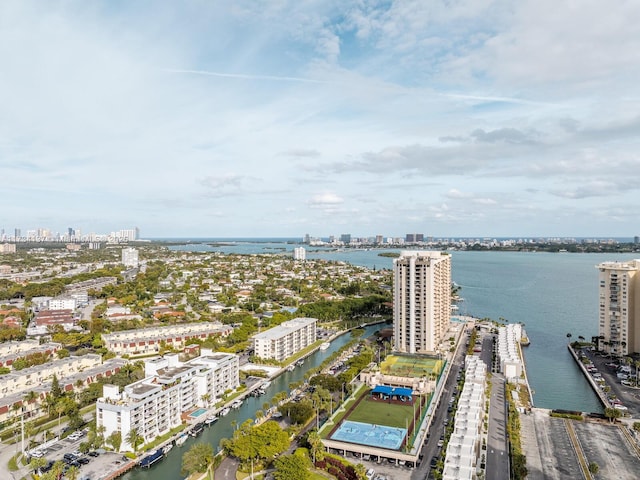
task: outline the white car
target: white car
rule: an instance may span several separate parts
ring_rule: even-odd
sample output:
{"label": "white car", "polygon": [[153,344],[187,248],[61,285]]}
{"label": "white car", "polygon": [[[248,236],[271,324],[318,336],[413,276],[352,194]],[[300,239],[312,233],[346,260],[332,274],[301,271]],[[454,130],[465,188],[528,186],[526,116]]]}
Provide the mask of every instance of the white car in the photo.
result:
{"label": "white car", "polygon": [[374,477],[375,473],[374,469],[368,469],[366,473],[366,477],[370,480]]}

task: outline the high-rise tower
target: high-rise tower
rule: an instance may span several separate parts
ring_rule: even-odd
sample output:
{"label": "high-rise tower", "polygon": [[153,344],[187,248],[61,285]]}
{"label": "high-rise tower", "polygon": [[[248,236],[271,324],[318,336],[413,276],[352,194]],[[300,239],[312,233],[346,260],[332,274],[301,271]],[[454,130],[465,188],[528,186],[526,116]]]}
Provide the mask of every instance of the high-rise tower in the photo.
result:
{"label": "high-rise tower", "polygon": [[599,326],[600,346],[606,351],[615,355],[628,355],[629,353],[640,352],[640,259],[623,262],[605,262],[598,265],[599,273]]}
{"label": "high-rise tower", "polygon": [[422,353],[435,352],[449,326],[451,311],[451,256],[445,252],[425,251],[403,251],[398,259],[394,260],[394,334],[395,350],[406,353]]}

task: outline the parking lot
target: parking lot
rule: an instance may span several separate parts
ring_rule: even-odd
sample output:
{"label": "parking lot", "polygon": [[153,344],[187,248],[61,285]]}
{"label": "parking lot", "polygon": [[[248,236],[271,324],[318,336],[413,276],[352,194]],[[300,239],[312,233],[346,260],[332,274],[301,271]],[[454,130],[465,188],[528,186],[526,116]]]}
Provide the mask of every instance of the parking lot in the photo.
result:
{"label": "parking lot", "polygon": [[[614,359],[607,357],[595,352],[586,349],[582,351],[593,364],[596,370],[590,373],[595,379],[602,378],[601,382],[603,390],[606,385],[610,388],[609,396],[618,400],[623,412],[634,418],[640,418],[640,388],[622,384],[622,380],[629,380],[629,378],[625,379],[618,378],[617,366],[618,362]],[[635,376],[635,368],[631,368],[631,377]]]}
{"label": "parking lot", "polygon": [[81,453],[78,449],[81,442],[86,441],[86,431],[78,431],[44,448],[36,448],[29,452],[33,458],[44,458],[50,462],[42,471],[48,471],[56,461],[62,461],[65,465],[65,472],[72,466],[78,467],[80,473],[78,477],[79,480],[95,480],[103,477],[128,461],[122,454],[118,454],[101,450],[90,452],[86,454]]}

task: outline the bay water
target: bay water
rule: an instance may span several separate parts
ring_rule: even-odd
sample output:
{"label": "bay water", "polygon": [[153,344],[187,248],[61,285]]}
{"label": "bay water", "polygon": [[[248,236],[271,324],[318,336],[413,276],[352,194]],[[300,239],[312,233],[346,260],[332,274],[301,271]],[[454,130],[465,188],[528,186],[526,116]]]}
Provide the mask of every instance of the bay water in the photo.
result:
{"label": "bay water", "polygon": [[[581,336],[589,340],[598,333],[598,273],[596,265],[605,261],[623,261],[632,259],[633,255],[607,254],[484,251],[452,251],[452,278],[461,288],[460,295],[465,299],[459,305],[461,315],[523,323],[532,344],[524,349],[526,366],[535,406],[545,408],[557,408],[590,412],[602,412],[601,405],[569,353],[567,347],[569,332],[573,341]],[[380,252],[399,252],[399,249],[333,249],[306,247],[308,259],[320,259],[345,262],[374,269],[392,269],[393,258],[379,256]],[[297,244],[273,239],[269,241],[239,241],[213,247],[204,243],[172,247],[176,250],[201,251],[219,251],[225,253],[252,254],[289,254]]]}

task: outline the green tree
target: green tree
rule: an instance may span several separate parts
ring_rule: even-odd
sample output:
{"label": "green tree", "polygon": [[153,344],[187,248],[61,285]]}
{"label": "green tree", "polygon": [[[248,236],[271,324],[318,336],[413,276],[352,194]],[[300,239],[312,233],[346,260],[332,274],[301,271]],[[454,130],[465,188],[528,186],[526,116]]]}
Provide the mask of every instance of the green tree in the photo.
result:
{"label": "green tree", "polygon": [[34,471],[38,470],[38,469],[47,465],[48,464],[48,460],[46,458],[42,457],[40,458],[31,458],[29,465],[30,468]]}
{"label": "green tree", "polygon": [[52,378],[52,381],[51,388],[50,392],[54,399],[55,401],[63,396],[63,392],[60,386],[59,381],[56,375],[54,374]]}
{"label": "green tree", "polygon": [[292,423],[297,424],[303,424],[314,415],[314,408],[311,401],[305,399],[299,402],[288,402],[279,407],[279,411],[284,415],[288,415]]}
{"label": "green tree", "polygon": [[314,462],[323,460],[325,451],[321,438],[317,430],[311,430],[307,436],[307,443]]}
{"label": "green tree", "polygon": [[122,435],[120,431],[114,431],[107,437],[105,441],[107,443],[113,447],[114,451],[119,452],[122,444]]}
{"label": "green tree", "polygon": [[589,472],[593,475],[596,475],[599,471],[599,465],[595,462],[590,462],[588,466],[588,468]]}
{"label": "green tree", "polygon": [[366,468],[363,464],[359,463],[355,463],[357,464],[354,464],[354,469],[359,479],[364,480],[366,480]]}
{"label": "green tree", "polygon": [[289,435],[274,421],[268,421],[258,426],[251,426],[252,420],[250,419],[241,425],[239,429],[234,432],[233,438],[222,442],[223,448],[233,456],[237,458],[246,464],[249,460],[266,459],[270,459],[283,452],[289,447]]}
{"label": "green tree", "polygon": [[79,478],[80,470],[77,466],[71,466],[67,471],[65,474],[65,478],[69,480],[76,480]]}
{"label": "green tree", "polygon": [[68,349],[63,349],[65,348],[58,350],[56,353],[59,359],[61,359],[66,358],[70,356],[70,353]]}
{"label": "green tree", "polygon": [[139,445],[143,441],[143,437],[139,434],[138,430],[134,428],[130,430],[126,438],[126,440],[132,447],[134,451],[135,452],[136,452]]}
{"label": "green tree", "polygon": [[615,422],[614,421],[622,416],[622,411],[616,408],[605,408],[604,414],[607,419],[611,422]]}
{"label": "green tree", "polygon": [[306,455],[296,453],[289,455],[282,455],[277,458],[274,463],[276,469],[274,473],[275,480],[307,480],[311,478],[311,463]]}
{"label": "green tree", "polygon": [[213,447],[209,444],[201,443],[196,443],[186,452],[182,455],[182,464],[181,473],[183,474],[203,473],[207,471],[212,464],[214,457]]}

